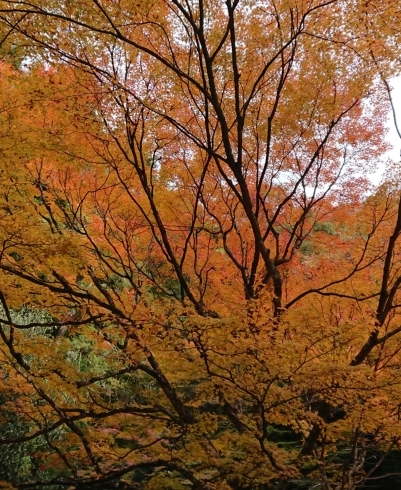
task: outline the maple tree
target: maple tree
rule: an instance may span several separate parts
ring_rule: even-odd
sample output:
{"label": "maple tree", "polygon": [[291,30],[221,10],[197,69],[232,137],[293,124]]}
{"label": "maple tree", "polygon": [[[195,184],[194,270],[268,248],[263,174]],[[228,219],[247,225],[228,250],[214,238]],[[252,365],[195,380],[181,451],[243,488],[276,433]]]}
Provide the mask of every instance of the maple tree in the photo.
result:
{"label": "maple tree", "polygon": [[399,285],[401,214],[397,173],[374,191],[365,176],[386,155],[385,126],[390,89],[386,80],[396,73],[400,42],[398,1],[285,0],[256,2],[101,1],[38,2],[0,2],[3,62],[0,67],[1,168],[0,289],[1,315],[1,409],[0,445],[10,457],[2,479],[17,488],[145,488],[244,489],[359,488],[377,475],[379,466],[400,444],[400,368]]}

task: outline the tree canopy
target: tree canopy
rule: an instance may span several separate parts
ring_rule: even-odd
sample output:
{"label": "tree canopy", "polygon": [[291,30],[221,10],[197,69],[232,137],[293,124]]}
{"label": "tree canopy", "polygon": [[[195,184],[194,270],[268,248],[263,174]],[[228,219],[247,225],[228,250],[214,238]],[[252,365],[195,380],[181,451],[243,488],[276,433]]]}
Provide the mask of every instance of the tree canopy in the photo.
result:
{"label": "tree canopy", "polygon": [[[399,170],[386,161],[386,119],[391,106],[390,78],[398,73],[401,50],[401,2],[397,0],[212,0],[64,1],[0,1],[1,60],[0,69],[0,399],[0,453],[5,462],[0,472],[4,488],[39,489],[158,489],[353,490],[394,474],[401,442],[401,396],[400,256],[401,210]],[[386,180],[375,189],[367,177],[380,163],[390,165]]]}

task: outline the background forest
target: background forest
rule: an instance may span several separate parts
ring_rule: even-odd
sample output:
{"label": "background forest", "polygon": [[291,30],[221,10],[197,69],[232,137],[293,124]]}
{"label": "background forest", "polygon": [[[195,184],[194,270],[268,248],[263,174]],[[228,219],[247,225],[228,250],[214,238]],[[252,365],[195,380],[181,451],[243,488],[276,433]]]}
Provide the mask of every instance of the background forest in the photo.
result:
{"label": "background forest", "polygon": [[[345,490],[401,487],[401,248],[400,165],[386,160],[386,118],[391,106],[390,78],[400,73],[401,45],[401,0],[47,0],[0,1],[0,489],[123,490]],[[367,176],[385,163],[387,173],[381,185],[374,188]]]}

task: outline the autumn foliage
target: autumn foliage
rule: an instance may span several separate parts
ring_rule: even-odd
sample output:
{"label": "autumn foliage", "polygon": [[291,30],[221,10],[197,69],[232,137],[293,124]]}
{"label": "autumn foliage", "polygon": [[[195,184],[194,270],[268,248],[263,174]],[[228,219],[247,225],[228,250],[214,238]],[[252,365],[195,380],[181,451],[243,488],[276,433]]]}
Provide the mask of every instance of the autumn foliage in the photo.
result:
{"label": "autumn foliage", "polygon": [[[5,462],[0,474],[5,488],[106,489],[252,489],[256,490],[357,489],[378,477],[382,463],[401,448],[401,396],[400,255],[401,211],[399,171],[386,162],[386,120],[391,101],[389,79],[397,73],[401,42],[401,3],[397,0],[346,0],[178,1],[28,1],[0,1],[1,60],[0,69],[0,452]],[[385,181],[375,188],[367,176],[381,164],[389,165]]]}

